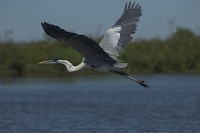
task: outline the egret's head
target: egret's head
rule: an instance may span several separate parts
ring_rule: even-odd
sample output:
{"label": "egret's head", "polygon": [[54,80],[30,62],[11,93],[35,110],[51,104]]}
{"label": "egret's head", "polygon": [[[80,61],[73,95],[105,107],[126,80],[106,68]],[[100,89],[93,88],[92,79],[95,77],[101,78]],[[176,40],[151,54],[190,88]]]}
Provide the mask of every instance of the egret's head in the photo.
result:
{"label": "egret's head", "polygon": [[54,60],[49,60],[38,62],[38,64],[61,64],[65,65],[68,71],[70,72],[79,70],[80,68],[75,69],[75,67],[68,61],[67,60],[53,59]]}
{"label": "egret's head", "polygon": [[54,60],[49,60],[38,62],[38,64],[57,64],[58,63],[58,59],[52,59]]}

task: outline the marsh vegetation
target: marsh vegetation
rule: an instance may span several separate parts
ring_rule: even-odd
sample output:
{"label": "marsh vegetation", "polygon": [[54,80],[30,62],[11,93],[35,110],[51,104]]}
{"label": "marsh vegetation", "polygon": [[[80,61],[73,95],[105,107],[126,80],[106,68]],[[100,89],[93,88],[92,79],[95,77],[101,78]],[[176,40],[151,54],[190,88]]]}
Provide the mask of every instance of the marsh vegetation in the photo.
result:
{"label": "marsh vegetation", "polygon": [[[146,40],[136,40],[131,43],[123,54],[119,57],[120,61],[130,63],[126,69],[127,72],[132,73],[200,73],[200,36],[195,35],[192,31],[182,28],[180,28],[168,38],[164,40],[157,38]],[[0,42],[0,77],[17,75],[15,76],[28,76],[30,77],[64,75],[68,74],[64,66],[60,65],[38,65],[37,62],[44,60],[59,58],[62,59],[66,59],[73,63],[74,65],[79,64],[82,59],[81,55],[73,49],[67,46],[65,43],[49,39],[45,39],[41,41],[21,42],[17,42],[9,41]],[[88,74],[93,73],[100,74],[91,70],[87,70],[85,71],[78,72],[75,74]],[[96,41],[100,41],[100,38],[97,38]]]}

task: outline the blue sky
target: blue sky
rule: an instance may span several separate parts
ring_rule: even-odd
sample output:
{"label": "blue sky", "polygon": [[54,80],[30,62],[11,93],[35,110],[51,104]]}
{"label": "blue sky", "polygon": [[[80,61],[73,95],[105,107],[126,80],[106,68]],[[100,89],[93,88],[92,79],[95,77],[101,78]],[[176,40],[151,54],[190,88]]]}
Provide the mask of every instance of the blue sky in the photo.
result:
{"label": "blue sky", "polygon": [[[7,37],[7,39],[13,38],[16,41],[23,41],[38,40],[44,38],[44,32],[41,27],[40,23],[44,21],[60,26],[64,29],[79,33],[80,34],[90,35],[103,34],[106,30],[112,26],[121,15],[123,11],[126,0],[0,0],[0,40],[3,41],[5,40],[5,32],[11,30],[14,32]],[[142,0],[131,0],[134,2],[139,3],[142,7],[142,16],[138,24],[138,27],[136,33],[133,37],[136,38],[148,38],[157,37],[166,38],[177,27],[184,27],[190,29],[196,33],[200,35],[200,19],[199,15],[200,9],[200,0]],[[171,21],[172,25],[170,27],[168,22]]]}

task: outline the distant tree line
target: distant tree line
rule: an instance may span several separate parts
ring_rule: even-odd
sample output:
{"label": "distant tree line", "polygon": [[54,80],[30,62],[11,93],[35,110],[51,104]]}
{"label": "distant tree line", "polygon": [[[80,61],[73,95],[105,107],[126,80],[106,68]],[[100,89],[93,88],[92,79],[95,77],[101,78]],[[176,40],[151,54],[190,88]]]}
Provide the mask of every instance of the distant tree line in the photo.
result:
{"label": "distant tree line", "polygon": [[[183,28],[180,28],[168,38],[164,40],[157,38],[146,40],[137,40],[133,42],[129,45],[127,49],[119,58],[120,61],[130,63],[126,69],[130,73],[192,73],[200,73],[200,36],[196,35],[191,31]],[[73,49],[67,46],[65,43],[49,39],[35,42],[33,41],[31,42],[19,43],[11,41],[0,42],[0,77],[15,76],[21,76],[36,77],[64,75],[68,75],[64,66],[60,65],[38,65],[37,62],[44,60],[59,58],[62,59],[66,59],[76,65],[80,63],[82,59],[81,55]],[[78,72],[77,71],[76,75],[84,74],[88,74],[92,73],[99,74],[98,72],[90,70]],[[95,40],[99,41],[100,37]]]}

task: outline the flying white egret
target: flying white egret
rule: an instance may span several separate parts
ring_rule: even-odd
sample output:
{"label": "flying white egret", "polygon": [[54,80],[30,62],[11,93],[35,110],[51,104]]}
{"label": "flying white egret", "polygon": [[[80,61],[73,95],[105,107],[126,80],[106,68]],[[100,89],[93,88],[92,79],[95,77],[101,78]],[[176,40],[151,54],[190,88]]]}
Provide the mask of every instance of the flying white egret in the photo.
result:
{"label": "flying white egret", "polygon": [[83,69],[90,68],[94,69],[98,71],[106,72],[110,72],[118,74],[128,78],[136,82],[145,87],[149,87],[144,81],[138,80],[132,77],[121,70],[121,69],[125,68],[128,64],[129,63],[120,63],[117,59],[117,58],[121,52],[122,53],[126,47],[132,39],[131,35],[135,33],[137,25],[139,18],[142,14],[141,5],[140,7],[138,3],[136,6],[134,1],[133,5],[130,1],[129,4],[126,3],[124,11],[122,15],[117,21],[111,28],[107,30],[103,38],[99,44],[99,45],[93,40],[89,38],[84,35],[80,35],[75,33],[66,31],[57,26],[44,22],[45,23],[41,23],[44,30],[49,36],[55,39],[57,39],[61,41],[64,41],[70,46],[79,52],[83,55],[83,59],[81,63],[77,66],[73,66],[69,61],[65,60],[56,59],[39,62],[39,64],[57,64],[59,63],[65,65],[68,71],[71,72],[77,71]]}

